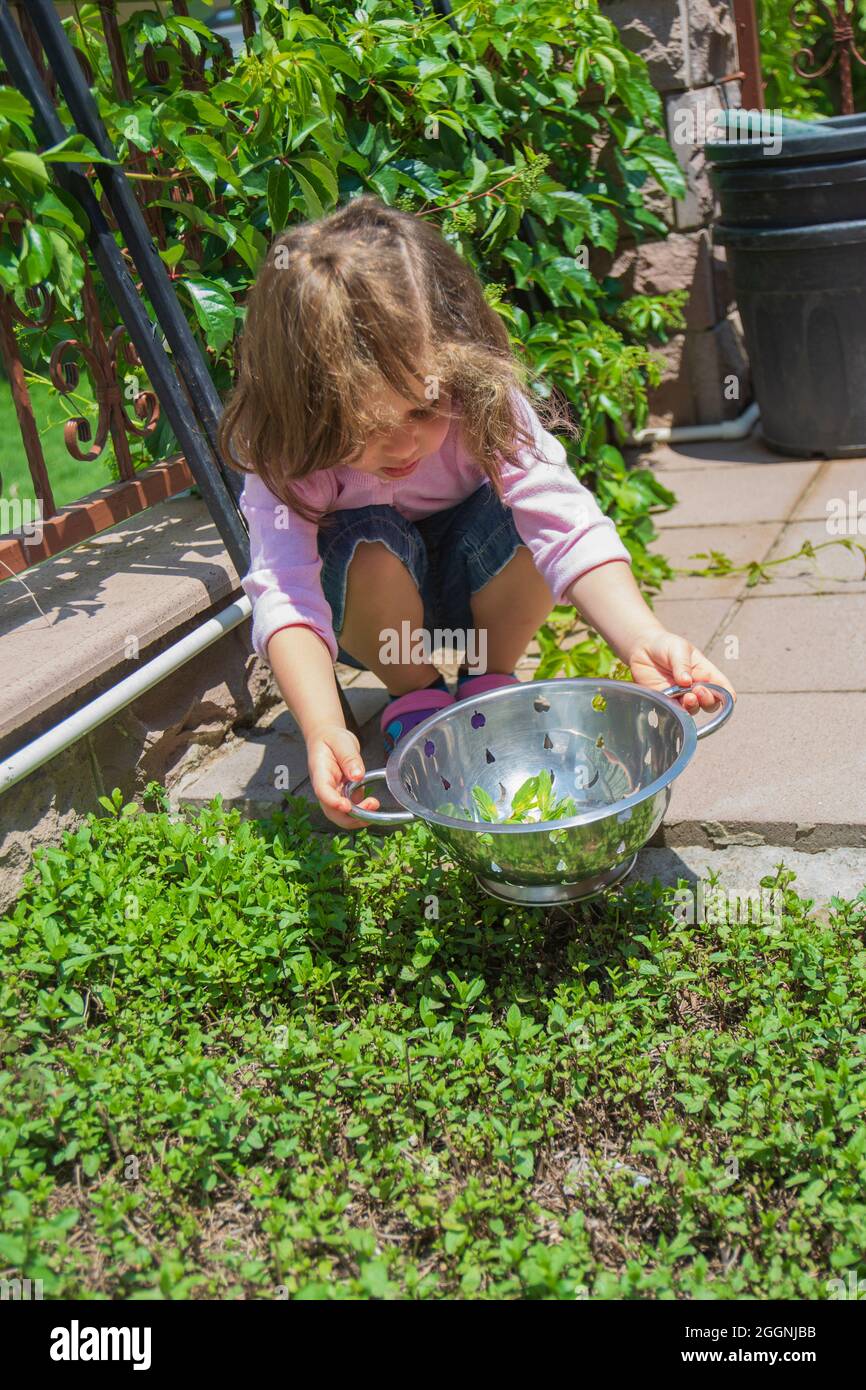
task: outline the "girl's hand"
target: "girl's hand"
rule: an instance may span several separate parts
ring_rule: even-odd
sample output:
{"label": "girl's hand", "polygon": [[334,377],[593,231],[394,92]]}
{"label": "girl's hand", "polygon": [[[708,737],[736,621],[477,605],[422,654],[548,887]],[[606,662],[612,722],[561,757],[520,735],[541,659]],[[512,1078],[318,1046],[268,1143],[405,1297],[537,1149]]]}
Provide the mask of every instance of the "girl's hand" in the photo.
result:
{"label": "girl's hand", "polygon": [[357,737],[342,725],[331,725],[317,728],[307,737],[308,768],[313,790],[327,818],[341,828],[355,831],[367,823],[349,814],[350,805],[355,804],[370,810],[378,810],[380,803],[375,797],[362,798],[364,788],[358,788],[353,792],[351,802],[343,793],[343,783],[363,776],[365,770]]}
{"label": "girl's hand", "polygon": [[700,680],[709,681],[724,688],[736,699],[736,693],[728,680],[702,653],[685,638],[660,628],[638,638],[626,659],[636,683],[659,689],[674,685],[693,686],[693,690],[680,697],[684,709],[693,714],[700,708],[710,712],[722,702],[713,693],[700,685]]}

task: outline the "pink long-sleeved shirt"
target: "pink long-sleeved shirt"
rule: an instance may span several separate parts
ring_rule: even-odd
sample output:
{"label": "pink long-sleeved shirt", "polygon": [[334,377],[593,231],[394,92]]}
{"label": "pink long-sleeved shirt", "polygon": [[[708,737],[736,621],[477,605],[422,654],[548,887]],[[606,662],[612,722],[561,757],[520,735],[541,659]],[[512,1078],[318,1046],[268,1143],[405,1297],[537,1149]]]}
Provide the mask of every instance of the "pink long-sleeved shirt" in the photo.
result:
{"label": "pink long-sleeved shirt", "polygon": [[[536,459],[527,447],[515,461],[502,464],[503,497],[514,514],[515,525],[558,604],[568,602],[567,591],[586,572],[612,560],[631,561],[612,521],[604,516],[591,492],[578,481],[568,464],[564,447],[543,427],[536,413],[521,396],[518,404],[525,421],[527,417],[541,457]],[[256,474],[247,475],[240,503],[250,531],[251,563],[242,585],[253,606],[253,647],[264,658],[268,642],[279,629],[298,624],[311,627],[325,641],[335,662],[339,656],[330,609],[321,587],[318,527],[281,503]],[[467,453],[461,438],[459,412],[455,413],[440,451],[425,457],[406,480],[390,480],[345,465],[315,472],[295,484],[298,494],[318,512],[386,504],[411,521],[459,504],[489,480]]]}

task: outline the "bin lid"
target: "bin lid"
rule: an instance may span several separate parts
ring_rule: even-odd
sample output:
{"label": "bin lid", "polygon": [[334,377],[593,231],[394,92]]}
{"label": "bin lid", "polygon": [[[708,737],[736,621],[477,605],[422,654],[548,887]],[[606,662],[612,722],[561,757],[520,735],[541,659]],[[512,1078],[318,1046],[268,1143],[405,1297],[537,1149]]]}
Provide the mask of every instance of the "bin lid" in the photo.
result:
{"label": "bin lid", "polygon": [[733,108],[719,114],[714,124],[715,138],[706,142],[704,148],[707,159],[715,164],[784,162],[797,163],[855,158],[866,153],[866,113],[808,121],[785,116],[776,110],[761,111],[745,108]]}

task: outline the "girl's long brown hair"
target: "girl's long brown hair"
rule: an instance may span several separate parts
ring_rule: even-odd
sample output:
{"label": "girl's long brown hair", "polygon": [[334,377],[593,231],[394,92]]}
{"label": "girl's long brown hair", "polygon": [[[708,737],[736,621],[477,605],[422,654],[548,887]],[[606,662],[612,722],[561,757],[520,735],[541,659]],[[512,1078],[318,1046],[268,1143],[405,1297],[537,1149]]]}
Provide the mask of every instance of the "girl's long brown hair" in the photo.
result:
{"label": "girl's long brown hair", "polygon": [[[501,498],[500,460],[515,460],[519,451],[534,444],[515,410],[514,387],[527,400],[526,372],[513,353],[503,321],[487,301],[476,274],[432,224],[365,194],[317,221],[294,226],[276,237],[249,293],[244,328],[237,346],[237,377],[219,424],[218,443],[224,459],[243,471],[257,473],[276,496],[311,522],[328,523],[295,496],[292,481],[358,458],[371,432],[389,423],[367,406],[384,382],[403,397],[443,390],[458,403],[463,443]],[[533,394],[532,403],[547,428],[575,429],[553,392],[543,402]]]}

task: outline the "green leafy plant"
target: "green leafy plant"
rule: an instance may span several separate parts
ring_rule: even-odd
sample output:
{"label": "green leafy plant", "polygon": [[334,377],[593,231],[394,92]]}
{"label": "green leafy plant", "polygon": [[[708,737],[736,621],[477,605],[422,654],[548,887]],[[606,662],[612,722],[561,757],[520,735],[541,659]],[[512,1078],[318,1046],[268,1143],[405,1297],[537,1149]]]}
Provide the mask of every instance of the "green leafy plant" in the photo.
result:
{"label": "green leafy plant", "polygon": [[633,295],[616,309],[616,317],[628,332],[643,338],[653,336],[666,343],[671,333],[685,328],[686,323],[684,311],[689,292],[685,290],[673,291],[666,295]]}
{"label": "green leafy plant", "polygon": [[572,797],[554,798],[551,773],[546,769],[525,780],[513,794],[509,815],[502,815],[487,791],[479,785],[473,786],[471,794],[473,803],[477,811],[477,817],[452,803],[445,803],[437,809],[442,813],[468,820],[479,818],[486,822],[509,823],[539,823],[578,815],[578,808]]}
{"label": "green leafy plant", "polygon": [[293,799],[270,824],[255,824],[215,802],[194,815],[168,812],[164,791],[153,783],[139,805],[114,792],[100,814],[36,853],[20,897],[0,922],[0,1275],[43,1280],[45,1298],[147,1298],[821,1299],[833,1296],[830,1280],[866,1277],[866,1235],[865,892],[817,911],[793,890],[794,873],[781,864],[759,886],[779,901],[772,915],[682,910],[690,891],[633,882],[591,908],[523,909],[491,900],[461,866],[446,861],[423,823],[382,836],[314,834],[305,803]]}

